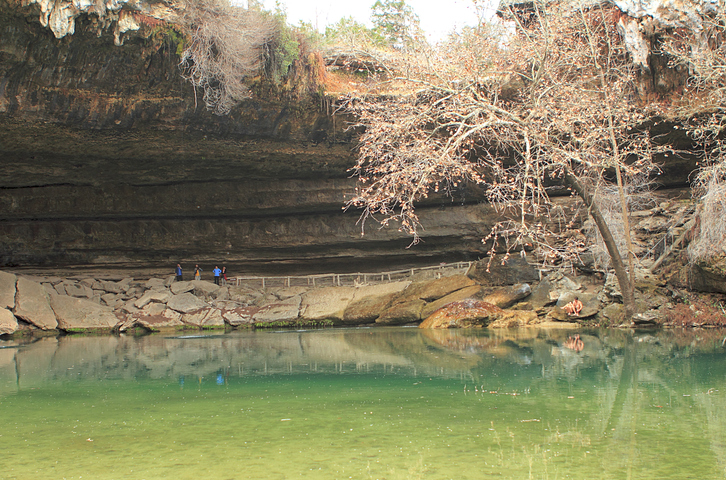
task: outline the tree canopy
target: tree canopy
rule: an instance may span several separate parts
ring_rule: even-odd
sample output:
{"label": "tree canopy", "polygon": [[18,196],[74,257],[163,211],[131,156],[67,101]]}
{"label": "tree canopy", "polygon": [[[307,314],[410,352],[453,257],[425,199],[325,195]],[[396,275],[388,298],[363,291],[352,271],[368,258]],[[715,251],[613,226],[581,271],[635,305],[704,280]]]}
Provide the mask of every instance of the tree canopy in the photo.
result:
{"label": "tree canopy", "polygon": [[[348,206],[363,208],[363,219],[376,219],[385,225],[395,221],[417,241],[420,226],[414,205],[434,192],[455,190],[463,181],[483,185],[487,198],[509,219],[496,225],[488,238],[493,254],[499,241],[505,243],[507,252],[532,243],[545,262],[577,259],[583,248],[576,242],[554,245],[545,218],[558,214],[550,196],[552,188],[565,186],[580,196],[604,240],[629,311],[634,309],[632,278],[634,260],[629,239],[627,186],[657,169],[652,160],[656,148],[645,129],[638,128],[648,116],[647,106],[637,102],[633,64],[628,61],[622,40],[613,27],[615,8],[597,5],[587,9],[555,2],[529,12],[526,23],[515,13],[516,35],[494,37],[485,29],[477,29],[455,39],[434,57],[428,57],[425,70],[421,61],[397,79],[410,85],[409,94],[390,97],[350,95],[345,101],[345,110],[355,115],[362,132],[354,171],[362,185]],[[607,217],[600,206],[611,185],[614,177],[620,215]],[[622,243],[612,232],[621,231]]]}

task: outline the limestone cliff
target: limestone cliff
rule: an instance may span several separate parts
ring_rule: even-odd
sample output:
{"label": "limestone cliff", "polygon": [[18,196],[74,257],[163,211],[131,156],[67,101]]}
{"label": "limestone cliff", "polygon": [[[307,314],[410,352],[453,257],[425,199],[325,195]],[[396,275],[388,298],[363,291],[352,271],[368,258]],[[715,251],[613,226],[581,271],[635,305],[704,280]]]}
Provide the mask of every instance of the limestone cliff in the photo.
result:
{"label": "limestone cliff", "polygon": [[[278,88],[255,78],[251,89],[258,94],[234,107],[228,116],[215,116],[204,108],[200,94],[179,75],[180,35],[163,21],[171,14],[160,1],[63,2],[0,0],[0,155],[4,175],[0,176],[0,266],[110,265],[163,267],[181,262],[221,262],[237,266],[233,271],[308,270],[367,270],[389,265],[475,259],[487,251],[480,241],[495,218],[477,190],[461,190],[455,199],[436,199],[419,211],[426,229],[423,244],[407,249],[411,239],[394,228],[379,230],[370,222],[363,238],[357,212],[341,211],[354,186],[349,174],[355,141],[343,118],[331,115],[330,101],[312,89]],[[676,174],[661,183],[681,185],[693,162],[669,163],[663,169]],[[298,62],[289,73],[304,78],[306,66]],[[660,123],[665,134],[674,135],[669,125]]]}
{"label": "limestone cliff", "polygon": [[416,263],[419,255],[436,262],[450,258],[475,258],[483,248],[481,217],[488,212],[487,206],[465,206],[450,214],[434,208],[425,246],[406,250],[411,240],[394,229],[375,230],[361,239],[357,212],[342,212],[342,206],[354,187],[347,170],[352,164],[353,140],[343,119],[329,114],[329,101],[313,92],[288,94],[256,80],[257,95],[234,108],[228,116],[216,116],[205,110],[198,93],[179,76],[178,36],[172,29],[141,22],[119,42],[119,10],[108,2],[106,18],[86,11],[82,1],[72,9],[58,10],[64,2],[42,2],[25,7],[12,0],[0,0],[0,153],[4,175],[0,176],[0,266],[114,265],[119,266],[166,266],[178,263],[223,261],[239,270],[294,269],[372,269],[371,258],[380,263]]}

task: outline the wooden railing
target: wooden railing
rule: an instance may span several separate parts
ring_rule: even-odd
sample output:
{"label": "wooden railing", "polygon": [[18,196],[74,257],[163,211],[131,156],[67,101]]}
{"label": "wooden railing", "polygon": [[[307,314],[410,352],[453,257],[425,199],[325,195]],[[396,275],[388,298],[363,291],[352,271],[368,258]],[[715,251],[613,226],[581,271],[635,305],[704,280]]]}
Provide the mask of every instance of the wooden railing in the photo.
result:
{"label": "wooden railing", "polygon": [[405,280],[415,277],[422,278],[436,278],[466,272],[473,262],[459,262],[455,263],[383,272],[369,273],[353,273],[339,274],[333,273],[298,276],[240,276],[228,278],[228,284],[233,284],[239,286],[244,284],[264,287],[280,287],[303,286],[313,287],[334,286],[355,286],[384,283]]}

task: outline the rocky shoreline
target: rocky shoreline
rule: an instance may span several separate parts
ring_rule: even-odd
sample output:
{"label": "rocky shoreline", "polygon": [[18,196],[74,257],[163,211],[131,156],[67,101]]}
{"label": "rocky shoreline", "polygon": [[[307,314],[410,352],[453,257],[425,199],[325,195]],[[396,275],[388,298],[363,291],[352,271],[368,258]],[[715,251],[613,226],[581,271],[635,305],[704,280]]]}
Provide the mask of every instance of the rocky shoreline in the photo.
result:
{"label": "rocky shoreline", "polygon": [[505,265],[495,262],[487,273],[486,263],[474,263],[466,273],[426,279],[416,278],[386,283],[333,287],[259,287],[247,285],[217,285],[205,280],[175,282],[173,275],[162,278],[107,280],[96,278],[28,276],[0,271],[0,335],[30,335],[58,333],[156,331],[174,330],[357,325],[418,325],[424,328],[474,328],[551,327],[667,325],[679,292],[644,273],[637,278],[637,298],[640,314],[633,319],[626,319],[615,279],[592,276],[569,276],[557,271],[544,275],[518,256],[508,260]]}

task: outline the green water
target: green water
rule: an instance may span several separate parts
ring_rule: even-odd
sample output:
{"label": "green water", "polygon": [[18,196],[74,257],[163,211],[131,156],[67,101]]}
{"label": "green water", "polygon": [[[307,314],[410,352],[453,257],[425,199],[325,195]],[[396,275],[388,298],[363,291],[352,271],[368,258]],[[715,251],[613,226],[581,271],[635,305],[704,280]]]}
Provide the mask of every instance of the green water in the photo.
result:
{"label": "green water", "polygon": [[581,333],[582,351],[566,348],[567,331],[423,331],[418,329],[380,328],[376,329],[331,329],[301,332],[240,332],[191,338],[156,335],[141,337],[47,337],[33,342],[0,341],[0,479],[277,479],[300,478],[341,479],[626,479],[726,479],[726,350],[723,346],[724,332],[641,332],[597,331]]}

